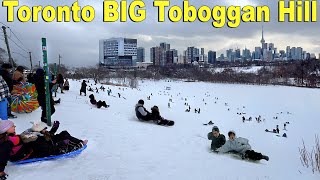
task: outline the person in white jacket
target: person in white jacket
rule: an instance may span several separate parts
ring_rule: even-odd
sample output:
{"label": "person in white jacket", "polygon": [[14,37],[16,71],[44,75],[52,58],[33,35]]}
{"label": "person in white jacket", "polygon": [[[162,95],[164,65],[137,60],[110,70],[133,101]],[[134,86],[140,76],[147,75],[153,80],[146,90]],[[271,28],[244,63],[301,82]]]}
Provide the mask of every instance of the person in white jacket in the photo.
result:
{"label": "person in white jacket", "polygon": [[216,150],[216,152],[221,153],[233,152],[234,153],[239,153],[243,159],[247,158],[253,160],[259,160],[264,159],[268,161],[269,159],[269,157],[256,152],[253,150],[252,150],[250,145],[248,139],[239,137],[236,137],[236,135],[234,131],[229,131],[228,133],[229,139],[224,145]]}

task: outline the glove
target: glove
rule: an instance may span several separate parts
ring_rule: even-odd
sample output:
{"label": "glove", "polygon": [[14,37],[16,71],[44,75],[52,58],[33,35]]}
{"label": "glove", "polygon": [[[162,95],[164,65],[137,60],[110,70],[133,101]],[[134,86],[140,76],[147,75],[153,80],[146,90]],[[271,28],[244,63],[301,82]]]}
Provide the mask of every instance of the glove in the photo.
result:
{"label": "glove", "polygon": [[58,128],[60,124],[60,122],[58,121],[54,121],[53,126],[53,128]]}

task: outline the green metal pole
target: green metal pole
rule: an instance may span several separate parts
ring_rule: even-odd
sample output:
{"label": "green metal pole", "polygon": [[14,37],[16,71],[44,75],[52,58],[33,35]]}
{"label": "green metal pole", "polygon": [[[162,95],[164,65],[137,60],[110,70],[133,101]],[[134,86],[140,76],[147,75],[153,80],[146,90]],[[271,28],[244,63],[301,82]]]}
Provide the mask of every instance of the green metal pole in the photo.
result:
{"label": "green metal pole", "polygon": [[50,126],[51,126],[51,115],[50,96],[49,78],[49,70],[47,58],[47,53],[46,38],[42,38],[42,44],[43,58],[43,62],[45,73],[45,80],[44,78],[45,84],[46,102],[46,111],[47,125]]}
{"label": "green metal pole", "polygon": [[[57,65],[58,64],[54,63],[54,74],[56,80],[57,78]],[[55,92],[55,96],[56,98],[58,87],[57,83],[54,88]],[[52,78],[52,80],[53,80],[53,79]]]}

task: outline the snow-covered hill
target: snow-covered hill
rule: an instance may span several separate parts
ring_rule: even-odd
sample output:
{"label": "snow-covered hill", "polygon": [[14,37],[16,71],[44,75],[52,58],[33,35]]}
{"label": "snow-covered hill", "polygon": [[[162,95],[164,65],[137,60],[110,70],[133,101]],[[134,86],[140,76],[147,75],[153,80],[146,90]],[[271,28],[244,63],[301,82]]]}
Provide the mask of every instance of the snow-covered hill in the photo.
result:
{"label": "snow-covered hill", "polygon": [[[24,179],[41,180],[45,179],[74,180],[140,180],[144,179],[161,180],[210,180],[214,179],[225,180],[261,180],[265,179],[280,180],[287,179],[294,180],[309,179],[320,179],[320,174],[312,174],[311,170],[302,166],[298,149],[302,144],[303,138],[309,150],[314,144],[314,135],[319,133],[319,115],[320,90],[289,87],[212,84],[195,82],[140,81],[138,89],[110,86],[104,86],[112,89],[112,96],[108,96],[106,92],[94,93],[97,100],[106,100],[111,107],[107,109],[97,109],[90,104],[87,97],[79,96],[80,81],[70,81],[71,90],[62,94],[58,93],[62,103],[56,106],[56,112],[53,116],[53,120],[60,120],[60,130],[67,130],[74,136],[89,140],[87,149],[75,158],[43,162],[19,166],[8,165],[6,171],[9,175],[9,179]],[[211,120],[219,127],[221,132],[226,135],[229,130],[235,130],[238,136],[248,138],[253,149],[269,156],[271,160],[254,163],[235,159],[229,156],[215,154],[210,152],[210,142],[206,139],[207,133],[211,131],[212,126],[203,126]],[[164,127],[137,121],[134,111],[134,106],[140,98],[144,99],[147,109],[157,104],[163,117],[176,121],[175,127]],[[17,132],[20,133],[31,126],[30,121],[39,121],[41,112],[40,109],[30,114],[18,114],[18,118],[13,120],[17,126]],[[272,129],[279,125],[281,136],[284,122],[290,122],[286,131],[288,138],[278,137],[270,133],[265,133],[265,129]],[[254,121],[242,123],[242,115],[236,113],[245,113],[246,118],[252,117]],[[191,113],[185,112],[185,101],[191,106]],[[260,115],[265,120],[258,124],[254,119]],[[194,114],[194,108],[201,108],[201,114]],[[169,99],[172,99],[171,108],[168,108]],[[152,92],[151,101],[146,99]],[[121,94],[124,98],[118,98],[117,92]],[[165,90],[168,86],[172,90]],[[272,119],[277,115],[278,119]]]}

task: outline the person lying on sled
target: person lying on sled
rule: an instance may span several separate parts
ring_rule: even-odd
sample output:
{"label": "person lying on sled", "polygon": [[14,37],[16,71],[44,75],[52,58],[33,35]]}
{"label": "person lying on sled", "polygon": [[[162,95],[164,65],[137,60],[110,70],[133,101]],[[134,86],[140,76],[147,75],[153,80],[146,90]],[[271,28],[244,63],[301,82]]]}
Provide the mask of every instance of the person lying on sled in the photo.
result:
{"label": "person lying on sled", "polygon": [[32,148],[34,152],[33,157],[37,158],[46,157],[52,155],[58,155],[63,154],[77,150],[84,146],[87,142],[87,140],[81,140],[74,137],[70,135],[67,131],[63,131],[57,134],[55,134],[60,125],[59,121],[54,121],[53,125],[50,131],[47,131],[46,123],[40,122],[32,122],[32,128],[28,129],[21,134],[21,137],[25,143],[29,143]]}

